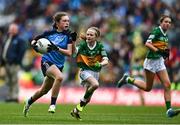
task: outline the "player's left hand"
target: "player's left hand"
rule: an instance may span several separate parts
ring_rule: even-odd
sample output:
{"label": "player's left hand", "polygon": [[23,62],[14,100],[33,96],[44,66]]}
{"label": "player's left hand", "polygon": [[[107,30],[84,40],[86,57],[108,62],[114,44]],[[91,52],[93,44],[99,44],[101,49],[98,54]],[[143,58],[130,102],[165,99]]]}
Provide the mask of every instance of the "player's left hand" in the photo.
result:
{"label": "player's left hand", "polygon": [[71,33],[70,34],[70,38],[72,41],[76,41],[77,37],[77,33],[75,32]]}
{"label": "player's left hand", "polygon": [[63,33],[69,36],[71,41],[76,41],[77,37],[77,33],[75,32],[73,32],[69,29],[65,30],[64,29]]}
{"label": "player's left hand", "polygon": [[168,49],[164,49],[166,50],[158,50],[157,53],[159,54],[165,59],[169,58],[170,52],[170,50]]}
{"label": "player's left hand", "polygon": [[58,51],[59,49],[55,44],[50,41],[51,44],[49,44],[47,49],[48,51],[49,52],[53,50]]}

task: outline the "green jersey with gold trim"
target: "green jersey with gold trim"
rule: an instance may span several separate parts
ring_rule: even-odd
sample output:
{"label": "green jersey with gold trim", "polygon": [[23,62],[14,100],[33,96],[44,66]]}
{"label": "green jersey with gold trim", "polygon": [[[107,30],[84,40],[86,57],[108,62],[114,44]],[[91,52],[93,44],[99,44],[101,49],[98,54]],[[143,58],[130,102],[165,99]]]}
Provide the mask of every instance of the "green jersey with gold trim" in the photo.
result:
{"label": "green jersey with gold trim", "polygon": [[[150,34],[146,42],[151,42],[153,46],[154,46],[159,49],[164,50],[168,48],[168,39],[167,34],[164,33],[163,29],[159,26],[160,27],[155,27]],[[146,57],[150,59],[157,59],[161,57],[161,55],[160,55],[156,52],[153,51],[149,49],[149,50]]]}
{"label": "green jersey with gold trim", "polygon": [[95,68],[95,63],[97,62],[101,62],[103,58],[103,57],[107,57],[107,54],[102,43],[98,41],[97,40],[96,45],[92,48],[88,47],[88,45],[86,41],[82,40],[82,42],[81,40],[78,46],[77,44],[77,53],[76,58],[78,67],[82,68],[82,69],[95,71],[99,72],[101,69],[100,67],[99,69]]}

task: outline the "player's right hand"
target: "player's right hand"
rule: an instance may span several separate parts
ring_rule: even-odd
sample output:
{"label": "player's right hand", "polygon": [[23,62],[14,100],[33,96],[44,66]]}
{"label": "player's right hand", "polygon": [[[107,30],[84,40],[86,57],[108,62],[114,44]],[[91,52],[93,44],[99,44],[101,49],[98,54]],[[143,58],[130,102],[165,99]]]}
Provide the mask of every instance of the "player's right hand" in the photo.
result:
{"label": "player's right hand", "polygon": [[38,52],[38,46],[36,45],[37,41],[36,40],[32,40],[30,43],[31,47],[37,52]]}

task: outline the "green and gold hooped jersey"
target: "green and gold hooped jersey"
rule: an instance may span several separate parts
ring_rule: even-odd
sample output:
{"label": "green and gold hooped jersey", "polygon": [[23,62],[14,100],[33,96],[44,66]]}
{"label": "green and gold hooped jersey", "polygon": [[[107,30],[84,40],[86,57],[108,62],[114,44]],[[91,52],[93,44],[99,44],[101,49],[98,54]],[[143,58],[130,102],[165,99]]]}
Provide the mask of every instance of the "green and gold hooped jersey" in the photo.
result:
{"label": "green and gold hooped jersey", "polygon": [[[153,45],[154,46],[159,49],[163,50],[168,48],[168,38],[166,34],[164,32],[160,26],[159,27],[155,27],[150,34],[148,38],[147,42],[151,42]],[[152,50],[149,49],[149,50],[146,57],[150,59],[157,59],[161,57],[161,55],[157,54],[158,53],[152,51]]]}
{"label": "green and gold hooped jersey", "polygon": [[81,42],[80,40],[80,44],[77,47],[78,52],[77,53],[76,57],[77,59],[77,63],[78,67],[82,68],[82,69],[95,71],[99,72],[101,69],[102,68],[97,69],[96,67],[95,69],[95,63],[97,62],[101,62],[103,57],[107,57],[107,54],[102,43],[97,41],[96,44],[96,46],[92,49],[89,48],[86,42],[87,41],[82,40]]}

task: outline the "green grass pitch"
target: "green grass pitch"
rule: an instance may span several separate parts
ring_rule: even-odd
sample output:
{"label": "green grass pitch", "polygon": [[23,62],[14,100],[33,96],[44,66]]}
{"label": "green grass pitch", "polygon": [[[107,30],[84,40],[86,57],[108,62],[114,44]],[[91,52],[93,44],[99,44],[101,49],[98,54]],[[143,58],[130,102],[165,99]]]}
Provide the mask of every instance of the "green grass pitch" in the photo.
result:
{"label": "green grass pitch", "polygon": [[81,115],[81,116],[83,120],[82,121],[78,121],[75,119],[71,117],[70,112],[75,106],[76,105],[66,105],[58,104],[56,109],[56,113],[54,114],[50,114],[47,112],[49,104],[33,104],[30,110],[29,115],[28,117],[24,117],[22,113],[23,108],[23,104],[7,103],[0,103],[0,124],[179,124],[180,122],[180,115],[173,118],[167,118],[165,114],[165,107],[159,107],[139,106],[135,107],[131,106],[121,106],[99,105],[88,105],[84,110]]}

